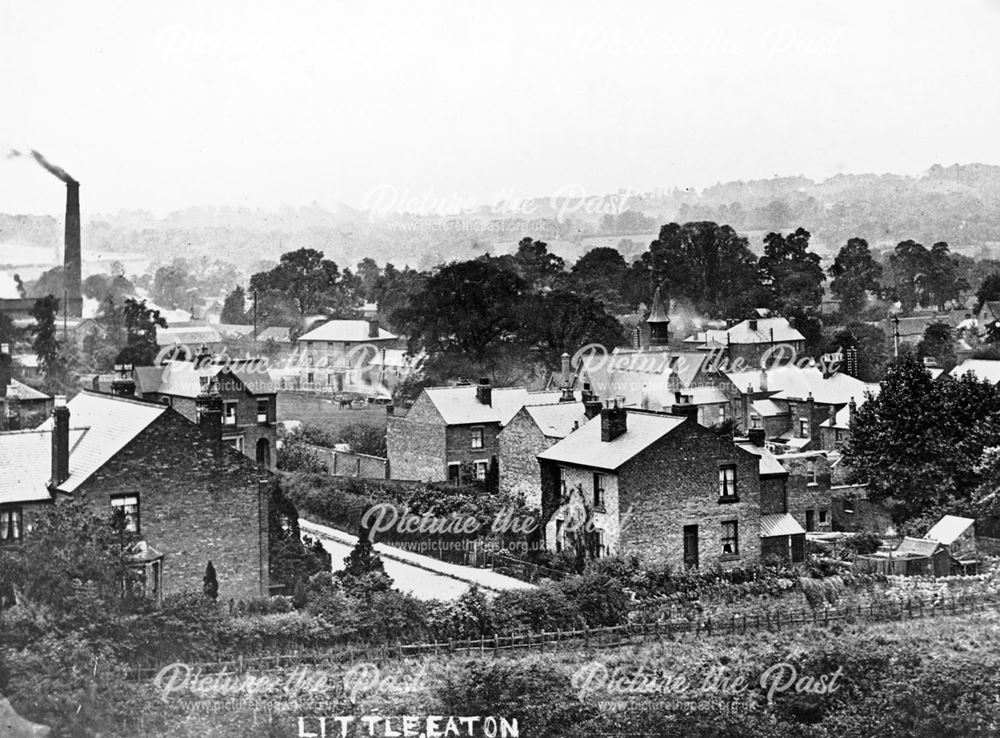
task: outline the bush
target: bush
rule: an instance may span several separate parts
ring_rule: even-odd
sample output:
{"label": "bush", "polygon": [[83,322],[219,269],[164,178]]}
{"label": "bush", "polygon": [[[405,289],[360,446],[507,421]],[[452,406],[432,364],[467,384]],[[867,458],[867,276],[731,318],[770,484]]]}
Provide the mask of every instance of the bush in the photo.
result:
{"label": "bush", "polygon": [[554,585],[560,591],[574,604],[575,608],[589,627],[615,626],[627,621],[630,601],[620,581],[606,574],[596,573],[585,573],[584,575],[568,578]]}
{"label": "bush", "polygon": [[490,602],[477,586],[473,585],[455,601],[435,603],[429,606],[427,616],[428,625],[435,639],[474,639],[491,635],[495,632],[493,610]]}
{"label": "bush", "polygon": [[534,589],[510,590],[501,593],[494,599],[493,608],[495,625],[498,633],[510,633],[528,631],[553,631],[557,629],[575,629],[581,627],[585,621],[576,604],[565,593],[552,583],[547,582]]}
{"label": "bush", "polygon": [[871,554],[876,552],[882,544],[882,538],[878,534],[871,532],[861,532],[850,537],[845,540],[845,546],[851,550],[856,554]]}

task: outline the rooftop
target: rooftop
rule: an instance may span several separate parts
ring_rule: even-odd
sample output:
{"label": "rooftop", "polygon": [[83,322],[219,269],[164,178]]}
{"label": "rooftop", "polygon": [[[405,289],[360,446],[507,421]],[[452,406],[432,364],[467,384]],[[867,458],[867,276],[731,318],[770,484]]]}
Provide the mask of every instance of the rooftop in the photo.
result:
{"label": "rooftop", "polygon": [[926,539],[934,540],[946,545],[951,545],[975,523],[975,519],[950,515],[946,515],[929,530],[925,536]]}
{"label": "rooftop", "polygon": [[[861,402],[866,392],[877,393],[880,389],[878,384],[866,383],[847,374],[837,372],[826,377],[817,366],[801,367],[790,365],[785,365],[763,370],[736,372],[727,372],[726,375],[739,391],[745,392],[749,386],[753,392],[770,392],[770,399],[784,400],[789,399],[805,400],[811,394],[816,402],[824,404],[846,404],[853,397],[856,402]],[[762,389],[762,378],[766,373],[766,389]]]}
{"label": "rooftop", "polygon": [[448,426],[479,423],[499,423],[505,426],[524,405],[537,405],[557,403],[562,393],[556,391],[540,392],[530,392],[524,387],[506,388],[492,388],[490,405],[480,403],[477,398],[476,385],[460,385],[462,386],[427,388],[425,392]]}
{"label": "rooftop", "polygon": [[683,417],[627,410],[627,431],[612,441],[601,441],[601,417],[597,416],[539,455],[539,459],[613,471],[617,469],[641,452],[682,425],[686,421]]}
{"label": "rooftop", "polygon": [[397,336],[379,327],[377,337],[369,336],[370,326],[368,320],[330,320],[299,337],[298,341],[359,342],[390,340],[395,340]]}
{"label": "rooftop", "polygon": [[[70,414],[70,444],[69,477],[58,487],[59,491],[72,492],[166,410],[163,405],[82,391],[67,404]],[[47,487],[51,473],[51,456],[53,419],[49,418],[38,429],[0,434],[0,502],[25,502],[51,499]]]}
{"label": "rooftop", "polygon": [[949,373],[952,377],[959,378],[970,371],[980,382],[984,380],[994,384],[1000,384],[1000,360],[967,359],[954,367]]}
{"label": "rooftop", "polygon": [[690,344],[714,345],[745,344],[780,343],[805,341],[804,337],[798,330],[791,326],[786,318],[779,317],[775,318],[761,318],[745,320],[727,329],[701,331],[685,339],[684,342]]}
{"label": "rooftop", "polygon": [[7,389],[7,397],[15,397],[21,401],[35,401],[51,399],[50,396],[32,388],[16,379],[11,379]]}
{"label": "rooftop", "polygon": [[579,402],[560,402],[555,404],[525,406],[524,410],[535,423],[544,435],[549,438],[565,438],[577,428],[587,422],[583,404]]}
{"label": "rooftop", "polygon": [[762,515],[760,519],[760,537],[763,538],[804,534],[806,532],[790,513],[776,513],[772,514]]}

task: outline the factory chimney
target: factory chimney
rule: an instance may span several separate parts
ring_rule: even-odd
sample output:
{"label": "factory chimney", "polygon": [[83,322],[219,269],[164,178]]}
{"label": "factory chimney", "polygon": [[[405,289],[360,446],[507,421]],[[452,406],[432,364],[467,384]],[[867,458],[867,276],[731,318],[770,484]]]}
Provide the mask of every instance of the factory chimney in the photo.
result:
{"label": "factory chimney", "polygon": [[79,183],[71,179],[66,182],[67,197],[66,202],[65,231],[64,240],[64,272],[67,304],[65,308],[68,317],[82,317],[81,270],[81,229],[79,191]]}

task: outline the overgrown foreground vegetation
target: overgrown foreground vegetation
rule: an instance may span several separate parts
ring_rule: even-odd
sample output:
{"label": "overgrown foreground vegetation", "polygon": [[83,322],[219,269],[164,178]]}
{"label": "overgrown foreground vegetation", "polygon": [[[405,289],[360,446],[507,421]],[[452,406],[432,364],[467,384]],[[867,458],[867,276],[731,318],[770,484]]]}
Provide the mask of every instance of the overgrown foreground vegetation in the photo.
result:
{"label": "overgrown foreground vegetation", "polygon": [[[839,575],[799,582],[762,570],[735,572],[727,580],[709,572],[700,577],[644,574],[620,562],[608,561],[584,575],[490,598],[473,589],[455,602],[422,602],[395,591],[365,536],[335,575],[324,571],[299,580],[293,595],[230,605],[214,600],[219,587],[213,568],[206,572],[204,591],[168,597],[157,607],[133,591],[119,538],[106,522],[87,516],[76,503],[56,506],[19,551],[0,551],[3,636],[0,689],[23,717],[52,726],[56,736],[300,736],[300,716],[306,733],[317,731],[319,715],[492,715],[516,720],[522,736],[675,735],[858,736],[881,735],[994,735],[1000,727],[1000,619],[994,611],[874,626],[844,620],[825,628],[707,638],[692,636],[613,649],[585,648],[579,641],[521,659],[514,653],[429,656],[418,661],[392,658],[394,643],[471,638],[497,633],[599,627],[651,616],[630,598],[641,586],[664,593],[664,617],[677,617],[674,601],[695,598],[706,606],[802,607],[854,596]],[[255,654],[285,655],[302,650],[326,660],[307,659],[295,665],[248,658],[243,669],[231,665]],[[362,663],[373,656],[342,657],[346,652],[382,644],[378,663]],[[891,582],[869,582],[857,593],[877,598]],[[169,667],[156,678],[136,666]],[[992,579],[979,582],[989,592]]]}

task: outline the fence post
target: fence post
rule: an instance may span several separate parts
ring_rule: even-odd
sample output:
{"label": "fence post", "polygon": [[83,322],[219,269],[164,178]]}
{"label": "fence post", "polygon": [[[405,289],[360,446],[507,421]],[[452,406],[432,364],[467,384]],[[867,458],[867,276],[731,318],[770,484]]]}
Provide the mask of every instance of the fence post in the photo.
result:
{"label": "fence post", "polygon": [[499,652],[499,636],[498,634],[494,634],[494,656],[498,656]]}
{"label": "fence post", "polygon": [[590,633],[588,625],[584,625],[584,634],[585,646],[589,648],[590,644]]}

